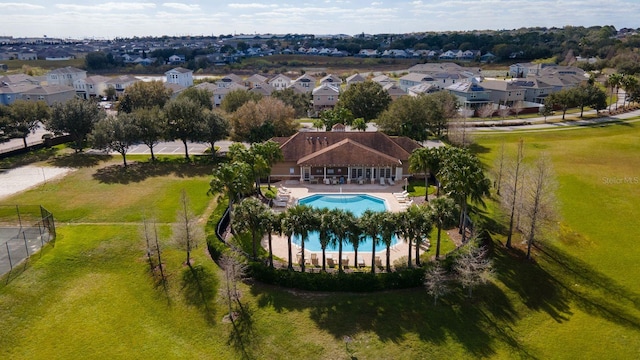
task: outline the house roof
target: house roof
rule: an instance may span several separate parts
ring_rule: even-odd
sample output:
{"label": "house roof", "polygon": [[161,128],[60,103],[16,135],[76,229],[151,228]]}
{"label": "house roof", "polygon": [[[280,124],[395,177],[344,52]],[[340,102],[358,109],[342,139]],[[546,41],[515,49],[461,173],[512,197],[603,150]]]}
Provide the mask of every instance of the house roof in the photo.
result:
{"label": "house roof", "polygon": [[71,74],[82,73],[86,73],[86,71],[74,67],[68,66],[67,67],[55,69],[50,71],[48,74]]}
{"label": "house roof", "polygon": [[277,81],[277,79],[282,79],[286,84],[291,83],[291,79],[288,77],[282,74],[279,74],[277,75],[268,81],[268,83],[271,83]]}
{"label": "house roof", "polygon": [[180,67],[178,67],[173,69],[172,69],[166,72],[165,73],[165,74],[178,73],[184,74],[188,73],[192,73],[194,71]]}
{"label": "house roof", "polygon": [[264,83],[266,82],[268,78],[262,75],[258,74],[253,74],[252,76],[248,77],[245,81],[245,82],[256,83]]}
{"label": "house roof", "polygon": [[[322,164],[349,164],[372,165],[381,164],[385,166],[398,164],[407,161],[412,151],[422,146],[410,138],[402,137],[392,137],[380,132],[328,132],[299,132],[289,137],[272,138],[272,140],[278,142],[283,153],[283,161],[296,162],[302,161],[306,164],[315,163],[320,164],[320,161],[328,161]],[[332,157],[340,155],[345,159]],[[349,142],[342,142],[348,138]],[[326,149],[330,149],[328,155]],[[324,157],[316,157],[320,155]]]}
{"label": "house roof", "polygon": [[336,95],[340,92],[338,88],[334,85],[327,83],[325,83],[313,89],[312,94],[315,95]]}
{"label": "house roof", "polygon": [[416,82],[434,81],[434,79],[432,76],[421,73],[410,73],[400,78],[400,80]]}
{"label": "house roof", "polygon": [[324,83],[325,82],[338,84],[342,83],[342,80],[337,76],[332,74],[328,74],[320,80],[320,83]]}
{"label": "house roof", "polygon": [[297,165],[302,166],[348,166],[353,165],[376,166],[386,166],[403,165],[400,160],[347,138],[327,147],[301,158],[297,161]]}
{"label": "house roof", "polygon": [[349,83],[360,82],[364,82],[365,80],[365,78],[361,75],[358,73],[355,74],[350,76],[346,78],[346,82]]}
{"label": "house roof", "polygon": [[31,76],[24,74],[10,74],[8,75],[0,76],[0,84],[3,83],[14,84],[19,83],[23,83],[38,84],[39,82],[38,80]]}
{"label": "house roof", "polygon": [[229,83],[231,82],[240,84],[244,82],[243,81],[241,77],[235,74],[228,74],[220,79],[219,81],[227,83]]}
{"label": "house roof", "polygon": [[107,81],[108,84],[119,84],[134,83],[140,80],[130,75],[122,75],[112,78]]}
{"label": "house roof", "polygon": [[33,88],[23,92],[23,94],[28,95],[48,95],[60,93],[71,92],[75,93],[75,89],[73,87],[62,85],[44,85],[42,86],[37,86]]}

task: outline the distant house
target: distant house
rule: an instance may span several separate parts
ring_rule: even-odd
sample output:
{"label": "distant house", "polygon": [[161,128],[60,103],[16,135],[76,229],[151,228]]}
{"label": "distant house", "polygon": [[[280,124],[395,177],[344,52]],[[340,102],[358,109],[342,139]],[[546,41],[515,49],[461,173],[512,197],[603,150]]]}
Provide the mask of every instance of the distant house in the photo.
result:
{"label": "distant house", "polygon": [[92,97],[101,97],[105,96],[108,85],[110,78],[99,75],[95,75],[83,79],[79,79],[74,82],[74,87],[78,96],[84,99],[88,99]]}
{"label": "distant house", "polygon": [[290,78],[284,75],[280,74],[279,74],[272,78],[272,79],[268,80],[268,84],[272,86],[275,90],[283,90],[287,88],[291,85],[292,81]]}
{"label": "distant house", "polygon": [[28,61],[33,60],[37,60],[38,56],[37,53],[33,52],[20,52],[22,53],[18,53],[17,58],[18,56],[18,60],[24,60]]}
{"label": "distant house", "polygon": [[399,85],[402,90],[406,92],[408,88],[424,83],[432,83],[436,81],[433,76],[427,74],[417,73],[410,73],[403,76],[399,79]]}
{"label": "distant house", "polygon": [[494,103],[507,106],[511,106],[517,102],[525,100],[525,90],[518,85],[519,82],[498,80],[485,80],[480,83],[483,88],[489,91],[489,99]]}
{"label": "distant house", "polygon": [[366,80],[363,76],[358,73],[357,73],[346,78],[346,85],[348,86],[356,83],[360,83],[365,81]]}
{"label": "distant house", "polygon": [[180,85],[186,88],[193,85],[193,71],[191,70],[180,67],[178,67],[165,72],[165,74],[167,83]]}
{"label": "distant house", "polygon": [[407,90],[408,95],[413,96],[418,96],[420,95],[433,93],[439,91],[439,88],[435,85],[431,83],[422,83],[417,85],[416,85],[409,88]]}
{"label": "distant house", "polygon": [[386,84],[391,83],[396,83],[396,81],[385,75],[378,75],[371,79],[373,81],[379,84],[384,87]]}
{"label": "distant house", "polygon": [[320,84],[325,84],[325,83],[337,86],[338,87],[342,84],[342,80],[341,78],[337,76],[332,74],[329,74],[324,77],[320,79]]}
{"label": "distant house", "polygon": [[74,87],[63,85],[45,85],[41,86],[37,86],[25,91],[21,95],[21,99],[34,102],[39,101],[44,101],[47,105],[51,106],[57,103],[63,103],[75,97],[76,93]]}
{"label": "distant house", "polygon": [[462,109],[477,109],[483,105],[492,103],[490,96],[490,91],[481,86],[475,78],[474,80],[461,82],[449,86],[445,89],[458,98],[458,102]]}
{"label": "distant house", "polygon": [[230,86],[233,84],[243,85],[245,83],[244,82],[241,77],[235,74],[228,74],[223,77],[217,81],[216,80],[216,84],[218,87],[225,88]]}
{"label": "distant house", "polygon": [[17,100],[21,98],[23,93],[27,91],[31,90],[37,87],[38,85],[23,82],[19,83],[11,83],[3,81],[0,81],[0,105],[10,105]]}
{"label": "distant house", "polygon": [[312,94],[313,109],[318,112],[328,109],[333,109],[335,106],[337,104],[340,92],[336,86],[325,83],[313,89]]}
{"label": "distant house", "polygon": [[297,84],[301,86],[303,88],[308,89],[307,92],[311,92],[315,87],[316,79],[308,74],[305,74],[292,81],[292,84]]}
{"label": "distant house", "polygon": [[219,107],[221,104],[225,96],[230,92],[236,90],[248,90],[247,88],[242,85],[239,84],[234,82],[230,84],[226,87],[216,87],[216,88],[213,92],[213,99],[214,99],[213,103],[215,107]]}
{"label": "distant house", "polygon": [[68,67],[61,68],[50,71],[47,75],[47,85],[62,85],[74,88],[73,87],[75,81],[81,79],[85,79],[87,72],[83,70],[68,66]]}
{"label": "distant house", "polygon": [[390,96],[392,100],[396,100],[401,97],[407,95],[407,92],[406,92],[395,83],[387,83],[387,84],[383,86],[383,88]]}
{"label": "distant house", "polygon": [[267,77],[259,74],[255,74],[251,76],[244,80],[244,86],[250,89],[254,87],[257,84],[266,84],[268,79]]}
{"label": "distant house", "polygon": [[124,92],[127,88],[140,80],[130,75],[123,75],[113,78],[109,79],[106,84],[107,86],[115,89],[116,93],[116,97],[119,98]]}
{"label": "distant house", "polygon": [[180,55],[174,54],[175,55],[171,55],[168,60],[168,63],[172,65],[178,65],[183,63],[186,62],[186,58],[184,55]]}
{"label": "distant house", "polygon": [[252,87],[250,88],[249,92],[253,93],[257,93],[263,96],[264,97],[270,97],[273,92],[276,91],[272,86],[268,84],[263,82],[264,83],[254,83]]}

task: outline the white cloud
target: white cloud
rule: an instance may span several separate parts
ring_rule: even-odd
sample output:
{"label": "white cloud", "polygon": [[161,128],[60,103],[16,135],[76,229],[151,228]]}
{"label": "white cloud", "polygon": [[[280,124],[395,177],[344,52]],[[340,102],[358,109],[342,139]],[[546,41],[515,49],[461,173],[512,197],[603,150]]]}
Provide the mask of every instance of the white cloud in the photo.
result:
{"label": "white cloud", "polygon": [[64,10],[81,12],[92,11],[118,11],[120,10],[125,11],[140,10],[153,9],[157,6],[153,3],[139,3],[135,2],[131,3],[123,2],[108,2],[106,3],[89,5],[69,4],[56,4],[55,7]]}
{"label": "white cloud", "polygon": [[44,9],[45,7],[43,6],[25,3],[0,3],[0,8],[4,9],[15,10],[31,10]]}
{"label": "white cloud", "polygon": [[383,5],[383,2],[373,2],[372,1],[371,6],[378,6]]}
{"label": "white cloud", "polygon": [[277,5],[272,5],[256,3],[249,3],[245,4],[235,3],[231,3],[227,6],[231,8],[242,9],[263,9],[277,7]]}
{"label": "white cloud", "polygon": [[178,10],[190,12],[197,11],[201,10],[200,9],[200,5],[196,4],[173,3],[163,3],[162,6]]}

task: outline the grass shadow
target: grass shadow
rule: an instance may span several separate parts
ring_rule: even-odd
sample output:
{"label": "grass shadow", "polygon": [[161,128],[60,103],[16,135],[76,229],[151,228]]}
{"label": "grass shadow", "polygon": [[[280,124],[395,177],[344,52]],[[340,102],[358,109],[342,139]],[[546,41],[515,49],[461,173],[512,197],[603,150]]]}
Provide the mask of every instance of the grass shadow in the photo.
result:
{"label": "grass shadow", "polygon": [[260,358],[259,349],[253,347],[252,344],[255,344],[254,338],[255,338],[254,328],[253,309],[247,304],[239,306],[239,316],[232,321],[233,329],[229,336],[228,343],[238,351],[243,354],[242,359],[256,359]]}
{"label": "grass shadow", "polygon": [[211,175],[213,168],[212,163],[204,161],[192,162],[187,162],[183,159],[164,159],[151,162],[132,162],[126,168],[121,164],[116,164],[97,169],[93,176],[94,178],[102,183],[113,184],[126,184],[140,182],[149,178],[162,176],[173,175],[183,178]]}
{"label": "grass shadow", "polygon": [[73,154],[68,154],[57,156],[49,161],[49,165],[50,164],[57,167],[80,168],[84,168],[93,167],[103,162],[108,161],[112,159],[111,155],[96,154],[80,153],[71,153]]}
{"label": "grass shadow", "polygon": [[5,157],[0,159],[0,168],[5,169],[11,169],[20,167],[34,163],[44,161],[50,159],[56,155],[59,149],[55,148],[42,148],[44,149],[33,150],[23,154]]}
{"label": "grass shadow", "polygon": [[[257,283],[252,289],[260,307],[272,307],[277,311],[308,311],[311,318],[319,328],[333,335],[336,340],[340,340],[362,331],[375,333],[382,342],[400,343],[409,335],[416,334],[422,342],[440,346],[445,344],[453,338],[475,357],[488,357],[496,355],[496,341],[501,341],[514,348],[514,351],[529,353],[520,342],[510,326],[518,321],[518,316],[510,301],[500,288],[492,284],[477,289],[473,299],[466,298],[466,292],[456,291],[441,300],[434,306],[433,301],[423,289],[400,290],[370,294],[320,293],[292,290],[287,292]],[[350,345],[357,352],[357,341]]]}
{"label": "grass shadow", "polygon": [[215,323],[215,307],[213,303],[216,297],[218,285],[217,277],[208,269],[201,265],[195,265],[184,269],[182,276],[182,288],[185,299],[188,304],[196,307],[203,311],[206,321],[211,324]]}

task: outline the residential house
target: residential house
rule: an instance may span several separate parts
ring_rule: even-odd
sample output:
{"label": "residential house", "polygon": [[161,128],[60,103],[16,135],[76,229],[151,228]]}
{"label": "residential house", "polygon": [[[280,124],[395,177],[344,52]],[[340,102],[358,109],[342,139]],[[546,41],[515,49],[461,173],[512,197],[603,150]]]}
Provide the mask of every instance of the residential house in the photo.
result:
{"label": "residential house", "polygon": [[512,106],[519,101],[525,101],[525,90],[519,86],[517,82],[512,81],[494,80],[485,80],[480,83],[483,88],[489,91],[489,99],[494,103],[506,106]]}
{"label": "residential house", "polygon": [[439,91],[439,87],[431,83],[422,83],[411,87],[407,89],[407,94],[415,97],[420,95],[433,93]]}
{"label": "residential house", "polygon": [[363,76],[358,73],[355,74],[348,77],[347,76],[346,83],[347,87],[352,84],[364,82],[366,80]]}
{"label": "residential house", "polygon": [[315,88],[316,80],[315,78],[307,74],[303,74],[303,75],[292,81],[292,84],[298,84],[303,88],[308,89],[307,92],[310,92]]}
{"label": "residential house", "polygon": [[223,77],[217,81],[216,82],[217,86],[223,88],[231,86],[232,84],[236,84],[240,85],[244,84],[244,82],[240,76],[233,74],[228,74]]}
{"label": "residential house", "polygon": [[379,84],[384,87],[386,84],[391,83],[396,83],[396,81],[385,75],[378,75],[371,79],[373,81]]}
{"label": "residential house", "polygon": [[171,94],[170,99],[175,99],[180,93],[186,89],[188,88],[186,87],[176,83],[164,82],[163,85],[166,88],[171,90]]}
{"label": "residential house", "polygon": [[24,82],[16,83],[11,83],[3,81],[0,81],[0,105],[10,105],[17,100],[21,98],[23,93],[27,91],[31,90],[37,87],[38,85],[28,83]]}
{"label": "residential house", "polygon": [[324,84],[325,83],[334,85],[339,88],[342,83],[342,79],[341,78],[337,76],[332,74],[329,74],[324,77],[320,79],[320,84]]}
{"label": "residential house", "polygon": [[250,89],[252,89],[255,85],[256,84],[266,84],[268,80],[269,79],[265,76],[258,74],[254,74],[243,81],[244,86]]}
{"label": "residential house", "polygon": [[9,75],[0,76],[0,84],[16,84],[23,83],[35,85],[40,85],[40,81],[36,78],[26,74],[7,74]]}
{"label": "residential house", "polygon": [[83,70],[68,66],[69,67],[60,68],[50,71],[47,75],[47,85],[62,85],[74,88],[73,87],[75,81],[79,79],[85,79],[87,72]]}
{"label": "residential house", "polygon": [[248,92],[261,94],[264,97],[270,97],[273,92],[276,91],[273,87],[265,82],[261,83],[254,83],[252,88],[251,86],[250,91]]}
{"label": "residential house", "polygon": [[21,52],[17,54],[18,60],[24,60],[28,61],[33,60],[37,60],[38,58],[38,57],[37,53],[33,52]]}
{"label": "residential house", "polygon": [[282,74],[279,74],[266,82],[270,85],[276,90],[283,90],[287,88],[291,85],[292,81],[290,78]]}
{"label": "residential house", "polygon": [[490,96],[490,91],[481,86],[475,78],[470,81],[465,81],[450,85],[445,89],[458,98],[458,102],[462,109],[477,109],[483,105],[492,103]]}
{"label": "residential house", "polygon": [[130,75],[122,75],[109,79],[106,83],[107,87],[115,88],[116,93],[116,98],[119,98],[124,92],[127,88],[140,80]]}
{"label": "residential house", "polygon": [[25,91],[21,95],[21,99],[29,101],[44,101],[47,105],[51,106],[57,103],[63,103],[75,97],[76,93],[74,87],[63,85],[43,85],[41,86],[37,86]]}
{"label": "residential house", "polygon": [[538,79],[534,78],[527,79],[515,79],[511,81],[519,87],[524,90],[524,101],[527,102],[542,104],[548,95],[553,92],[553,86],[550,85]]}
{"label": "residential house", "polygon": [[166,82],[172,84],[176,84],[186,88],[193,85],[193,71],[191,70],[180,67],[178,67],[165,72]]}
{"label": "residential house", "polygon": [[216,89],[212,91],[214,100],[213,103],[214,107],[219,107],[221,104],[224,98],[229,92],[240,89],[241,90],[248,90],[247,88],[242,85],[239,84],[234,82],[235,83],[231,83],[226,87],[216,87]]}
{"label": "residential house", "polygon": [[175,54],[173,55],[171,55],[168,59],[168,63],[172,65],[177,65],[182,64],[186,62],[186,58],[185,55],[181,55]]}
{"label": "residential house", "polygon": [[354,55],[358,57],[363,57],[374,58],[379,56],[377,50],[373,49],[361,49],[358,54]]}
{"label": "residential house", "polygon": [[407,95],[407,92],[406,92],[400,87],[395,83],[388,83],[383,86],[383,88],[390,96],[392,100],[396,100],[401,97]]}
{"label": "residential house", "polygon": [[361,132],[332,131],[328,132],[298,132],[290,137],[273,138],[280,146],[284,158],[272,166],[271,178],[287,180],[298,180],[302,182],[345,183],[377,183],[381,177],[398,181],[408,176],[409,157],[413,151],[421,147],[417,142],[407,137],[393,137],[380,132]]}
{"label": "residential house", "polygon": [[340,92],[337,86],[325,83],[313,89],[312,93],[312,97],[313,109],[318,112],[328,109],[333,109],[335,106],[337,104]]}
{"label": "residential house", "polygon": [[83,79],[79,79],[74,82],[74,87],[78,96],[84,99],[88,99],[94,97],[102,97],[106,95],[106,90],[108,87],[108,83],[111,79],[107,77],[99,75],[95,75]]}
{"label": "residential house", "polygon": [[426,74],[418,73],[410,73],[403,76],[399,79],[399,85],[402,90],[406,92],[408,88],[424,83],[435,83],[436,81],[434,77],[430,75]]}

